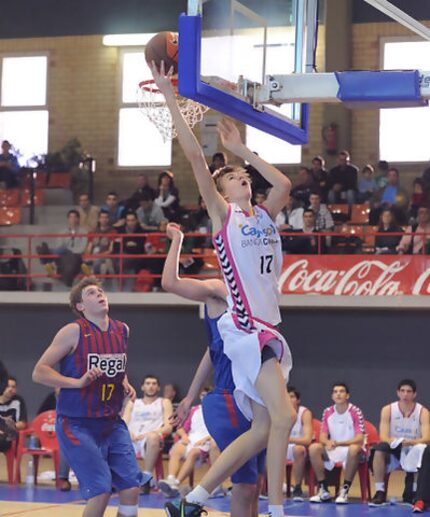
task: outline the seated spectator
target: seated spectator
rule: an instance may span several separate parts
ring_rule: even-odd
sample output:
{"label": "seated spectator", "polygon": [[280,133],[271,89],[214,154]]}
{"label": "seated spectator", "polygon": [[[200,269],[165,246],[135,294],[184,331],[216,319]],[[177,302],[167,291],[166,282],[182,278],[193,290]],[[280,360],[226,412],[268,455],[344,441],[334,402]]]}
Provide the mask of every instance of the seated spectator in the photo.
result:
{"label": "seated spectator", "polygon": [[309,206],[309,199],[311,192],[314,188],[314,178],[311,170],[306,167],[301,166],[299,170],[297,180],[297,184],[291,191],[291,196],[295,199],[300,202],[305,206]]}
{"label": "seated spectator", "polygon": [[303,230],[293,230],[294,235],[285,238],[285,244],[283,248],[287,253],[296,254],[314,254],[325,253],[326,247],[325,238],[323,237],[318,238],[318,232],[315,226],[316,223],[314,211],[310,209],[305,209],[303,213]]}
{"label": "seated spectator", "polygon": [[107,212],[101,211],[98,216],[98,222],[93,235],[89,235],[89,240],[86,252],[91,258],[86,259],[85,263],[89,269],[82,267],[85,274],[89,275],[93,273],[97,275],[104,275],[114,273],[113,260],[109,255],[112,255],[114,250],[114,238],[111,234],[116,233],[116,229],[109,223],[109,215]]}
{"label": "seated spectator", "polygon": [[66,236],[58,238],[56,246],[51,249],[45,241],[36,248],[38,254],[43,255],[59,255],[59,258],[40,258],[41,262],[50,276],[54,275],[58,272],[62,281],[69,287],[71,287],[74,279],[81,271],[82,259],[82,254],[86,251],[87,243],[86,230],[80,226],[80,219],[78,210],[71,209],[67,214],[68,226],[59,233],[67,235]]}
{"label": "seated spectator", "polygon": [[[209,454],[210,450],[214,445],[204,422],[203,413],[201,404],[193,407],[190,412],[182,427],[177,430],[176,435],[179,439],[173,446],[169,455],[168,474],[167,478],[159,481],[158,485],[163,494],[167,497],[177,497],[179,494],[179,486],[192,472],[195,466],[198,466],[206,460]],[[200,400],[202,400],[209,390],[205,388],[200,394]]]}
{"label": "seated spectator", "polygon": [[[5,417],[0,414],[0,442],[9,442],[17,438],[18,434],[16,428],[16,424],[13,419],[9,416]],[[0,393],[3,394],[6,389],[8,385],[9,375],[4,364],[0,359]]]}
{"label": "seated spectator", "polygon": [[330,204],[346,202],[350,205],[355,203],[357,191],[357,180],[358,168],[354,165],[350,163],[350,155],[348,151],[344,150],[338,154],[338,165],[330,169],[328,176],[328,185],[329,189],[328,196],[328,201]]}
{"label": "seated spectator", "polygon": [[398,400],[383,407],[381,413],[379,431],[381,442],[374,446],[371,452],[370,463],[375,479],[375,495],[368,506],[380,507],[387,504],[385,480],[386,474],[400,468],[406,472],[405,487],[403,494],[403,502],[412,503],[415,497],[416,487],[414,480],[414,475],[421,462],[421,458],[427,443],[430,443],[430,418],[428,409],[416,402],[417,390],[416,383],[410,379],[405,379],[400,381],[397,387],[397,394]]}
{"label": "seated spectator", "polygon": [[377,190],[382,190],[380,189],[386,188],[385,187],[387,183],[387,179],[388,171],[390,167],[388,162],[384,160],[380,160],[377,165],[375,180],[377,188]]}
{"label": "seated spectator", "polygon": [[[397,254],[397,247],[401,239],[401,235],[377,235],[375,239],[375,248],[376,254]],[[393,212],[389,209],[385,209],[381,212],[379,224],[377,231],[378,234],[399,232],[397,233],[403,233],[403,229],[397,224]]]}
{"label": "seated spectator", "polygon": [[253,196],[253,204],[256,205],[260,206],[261,205],[265,202],[267,198],[267,194],[265,190],[256,190]]}
{"label": "seated spectator", "polygon": [[419,207],[425,204],[426,196],[424,190],[424,184],[422,178],[415,178],[413,182],[413,186],[411,199],[409,207],[409,224],[415,224],[417,216]]}
{"label": "seated spectator", "polygon": [[325,159],[321,156],[315,156],[312,160],[311,164],[311,168],[314,180],[315,187],[318,188],[321,196],[321,200],[324,204],[327,202],[328,184],[328,174],[325,168]]}
{"label": "seated spectator", "polygon": [[168,399],[171,401],[173,409],[175,410],[179,404],[180,400],[180,398],[178,394],[178,387],[171,383],[169,383],[164,386],[163,391],[163,397]]}
{"label": "seated spectator", "polygon": [[140,202],[143,196],[148,197],[153,200],[155,197],[155,190],[149,184],[146,174],[143,173],[138,176],[137,181],[137,188],[133,194],[126,200],[124,204],[124,208],[125,212],[130,211],[137,211],[140,205]]}
{"label": "seated spectator", "polygon": [[80,217],[80,225],[88,231],[93,231],[96,229],[98,221],[99,207],[91,204],[88,194],[81,194],[79,197],[77,209],[79,213]]}
{"label": "seated spectator", "polygon": [[173,173],[169,171],[165,171],[159,174],[158,187],[155,198],[155,204],[163,209],[164,215],[167,220],[177,222],[180,218],[180,213],[179,192],[174,183],[173,177],[174,177]]}
{"label": "seated spectator", "polygon": [[136,212],[136,215],[142,228],[146,231],[151,231],[155,232],[158,231],[160,223],[165,217],[163,211],[161,207],[154,203],[153,197],[152,197],[147,193],[143,193],[139,201],[139,207]]}
{"label": "seated spectator", "polygon": [[334,383],[332,389],[332,398],[334,405],[325,409],[323,413],[319,442],[311,444],[309,448],[310,459],[318,484],[318,494],[310,498],[310,502],[321,503],[331,501],[331,496],[326,479],[326,471],[332,471],[337,462],[341,462],[345,471],[344,482],[335,500],[336,504],[348,504],[348,494],[360,460],[363,455],[363,448],[365,435],[363,414],[359,408],[349,402],[350,394],[348,386],[344,383]]}
{"label": "seated spectator", "polygon": [[13,188],[19,186],[20,182],[19,177],[19,173],[20,167],[16,156],[10,152],[11,148],[11,144],[7,140],[3,140],[1,147],[2,151],[0,155],[0,182],[4,182],[6,189]]}
{"label": "seated spectator", "polygon": [[228,163],[226,154],[223,152],[216,152],[212,157],[212,161],[210,165],[209,164],[209,169],[212,174],[217,170],[221,168],[226,166]]}
{"label": "seated spectator", "polygon": [[[17,394],[17,382],[15,377],[9,376],[8,379],[7,385],[0,396],[0,416],[3,419],[12,419],[18,431],[27,428],[27,411],[25,401],[21,396]],[[5,433],[0,432],[0,452],[6,452],[11,446],[11,441],[9,436]]]}
{"label": "seated spectator", "polygon": [[300,202],[296,200],[290,195],[288,199],[285,207],[278,215],[275,220],[275,224],[280,232],[286,232],[292,229],[298,230],[303,228],[303,214],[304,210]]}
{"label": "seated spectator", "polygon": [[321,203],[321,197],[318,191],[312,191],[309,198],[309,208],[314,212],[315,216],[315,227],[317,231],[333,231],[334,227],[334,224],[332,216],[326,205]]}
{"label": "seated spectator", "polygon": [[396,219],[400,224],[404,224],[406,221],[406,212],[408,204],[408,198],[406,193],[399,183],[399,170],[391,166],[387,175],[387,183],[385,187],[376,193],[373,199],[373,206],[369,218],[371,225],[375,220],[379,219],[379,215],[382,210],[387,208],[391,208],[396,217]]}
{"label": "seated spectator", "polygon": [[125,221],[125,211],[124,206],[119,203],[119,198],[117,192],[112,191],[107,194],[105,204],[100,207],[100,210],[105,212],[109,214],[109,220],[110,224],[114,227],[118,227],[124,225]]}
{"label": "seated spectator", "polygon": [[[125,408],[123,418],[129,429],[136,455],[144,460],[145,469],[145,473],[151,475],[155,467],[157,460],[162,449],[164,437],[170,435],[172,431],[172,427],[169,420],[172,414],[172,405],[170,400],[159,396],[160,388],[160,383],[158,378],[153,375],[146,375],[143,380],[141,388],[143,397],[134,401],[136,402],[129,401]],[[148,494],[150,489],[149,481],[144,487],[144,493]]]}
{"label": "seated spectator", "polygon": [[365,165],[361,172],[361,176],[358,183],[358,190],[357,201],[360,203],[364,203],[370,200],[376,191],[377,187],[376,182],[374,178],[374,167],[370,164]]}
{"label": "seated spectator", "polygon": [[399,254],[430,254],[430,209],[426,206],[421,206],[418,210],[416,223],[406,228],[405,234],[400,241],[396,249]]}
{"label": "seated spectator", "polygon": [[[186,238],[187,249],[191,252],[193,248],[212,248],[212,222],[209,216],[206,205],[201,195],[199,197],[198,203],[199,205],[199,209],[190,215],[189,222],[189,231],[207,235],[200,237],[197,236]],[[187,241],[192,241],[189,244]]]}
{"label": "seated spectator", "polygon": [[292,477],[294,480],[292,495],[293,501],[303,501],[302,483],[305,475],[305,465],[307,453],[307,447],[311,444],[313,435],[312,414],[309,409],[301,405],[300,394],[293,386],[288,386],[287,389],[293,406],[297,414],[297,419],[290,433],[287,457],[287,461],[293,461],[292,472]]}

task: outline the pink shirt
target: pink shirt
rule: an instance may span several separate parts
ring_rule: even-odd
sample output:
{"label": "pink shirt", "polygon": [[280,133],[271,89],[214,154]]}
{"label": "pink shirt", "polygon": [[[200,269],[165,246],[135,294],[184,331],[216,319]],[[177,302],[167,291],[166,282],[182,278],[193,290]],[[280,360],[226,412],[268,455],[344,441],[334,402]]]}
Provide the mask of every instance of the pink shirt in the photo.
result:
{"label": "pink shirt", "polygon": [[343,413],[337,413],[335,405],[329,407],[324,410],[322,420],[321,432],[326,433],[332,440],[339,441],[347,441],[353,439],[358,434],[364,434],[364,418],[361,410],[356,406],[352,404],[349,404],[347,410]]}

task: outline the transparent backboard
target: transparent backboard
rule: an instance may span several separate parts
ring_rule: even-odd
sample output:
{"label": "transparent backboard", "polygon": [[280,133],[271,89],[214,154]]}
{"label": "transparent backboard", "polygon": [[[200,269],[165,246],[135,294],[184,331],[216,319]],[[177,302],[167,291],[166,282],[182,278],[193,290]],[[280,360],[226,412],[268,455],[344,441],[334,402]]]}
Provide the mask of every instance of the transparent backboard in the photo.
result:
{"label": "transparent backboard", "polygon": [[[260,105],[253,101],[254,83],[264,85],[267,75],[304,72],[306,46],[304,38],[307,0],[240,0],[210,0],[200,1],[190,0],[188,15],[180,18],[179,92],[255,127],[293,143],[301,144],[307,142],[307,109],[301,105],[284,103],[280,106]],[[190,82],[195,80],[196,84],[194,90]]]}

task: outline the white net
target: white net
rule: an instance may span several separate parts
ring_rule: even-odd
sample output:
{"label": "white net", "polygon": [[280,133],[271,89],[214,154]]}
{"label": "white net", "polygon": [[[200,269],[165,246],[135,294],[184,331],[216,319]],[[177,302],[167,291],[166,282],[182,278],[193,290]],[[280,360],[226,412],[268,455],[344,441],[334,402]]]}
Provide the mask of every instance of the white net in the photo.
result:
{"label": "white net", "polygon": [[[176,129],[172,121],[171,115],[165,101],[164,97],[159,91],[154,83],[150,81],[143,81],[139,86],[137,91],[138,103],[140,109],[145,116],[156,126],[162,137],[164,142],[174,139],[177,135]],[[181,112],[188,125],[192,128],[203,119],[203,115],[209,108],[194,101],[177,95],[177,102]]]}

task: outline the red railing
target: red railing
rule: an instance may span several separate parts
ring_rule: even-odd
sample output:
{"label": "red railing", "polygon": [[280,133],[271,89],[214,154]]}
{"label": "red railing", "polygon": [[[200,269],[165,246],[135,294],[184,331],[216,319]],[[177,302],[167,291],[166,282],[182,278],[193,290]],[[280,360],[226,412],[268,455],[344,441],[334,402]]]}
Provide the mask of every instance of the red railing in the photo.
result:
{"label": "red railing", "polygon": [[[40,254],[36,252],[36,243],[47,242],[49,248],[55,248],[54,239],[71,238],[84,238],[91,242],[98,238],[111,239],[115,248],[112,252],[100,254],[83,254],[82,259],[85,264],[89,264],[99,259],[112,260],[113,272],[105,274],[96,274],[99,278],[117,280],[117,289],[123,290],[124,280],[140,278],[138,271],[130,273],[127,267],[127,260],[132,259],[145,262],[145,266],[140,269],[149,269],[147,277],[153,280],[161,277],[162,266],[160,262],[151,269],[150,260],[155,265],[157,261],[165,259],[169,243],[165,233],[112,234],[7,234],[3,236],[14,243],[3,246],[3,252],[0,256],[0,264],[10,263],[13,270],[13,261],[16,261],[15,268],[20,261],[26,267],[24,272],[5,272],[4,266],[0,270],[0,284],[2,279],[13,279],[22,280],[21,285],[18,289],[32,290],[32,281],[49,278],[61,279],[61,274],[49,274],[45,271],[38,272],[40,261],[47,261],[54,262],[60,258],[61,254],[55,253]],[[348,227],[348,231],[307,234],[299,232],[285,232],[281,234],[284,239],[288,237],[316,239],[316,255],[323,253],[327,247],[323,243],[323,239],[341,237],[345,245],[354,238],[361,253],[368,254],[375,253],[374,243],[376,236],[398,236],[413,235],[406,233],[378,233],[368,228],[358,230],[353,227]],[[181,259],[202,259],[202,264],[203,274],[219,275],[214,250],[200,245],[195,245],[190,253],[181,254]],[[144,239],[145,253],[136,254],[125,252],[124,239]],[[209,239],[210,235],[199,233],[186,233],[185,243],[191,239]],[[421,233],[413,233],[414,237],[423,237],[426,244],[430,242],[430,235]],[[186,276],[201,277],[202,272]],[[426,246],[423,245],[422,254],[426,254]],[[14,253],[12,249],[18,249],[20,254]],[[24,241],[23,245],[19,245],[20,241]],[[337,249],[342,250],[342,245]],[[77,276],[84,274],[80,272]],[[361,241],[357,241],[357,236]]]}

